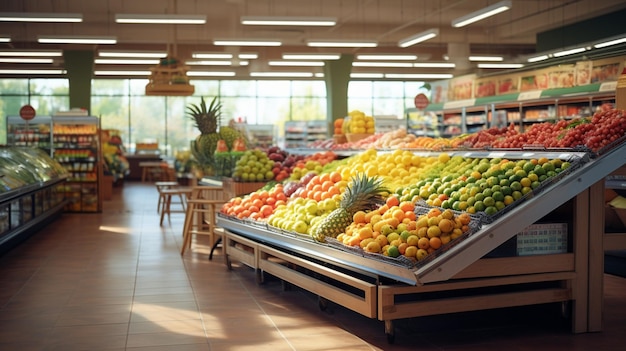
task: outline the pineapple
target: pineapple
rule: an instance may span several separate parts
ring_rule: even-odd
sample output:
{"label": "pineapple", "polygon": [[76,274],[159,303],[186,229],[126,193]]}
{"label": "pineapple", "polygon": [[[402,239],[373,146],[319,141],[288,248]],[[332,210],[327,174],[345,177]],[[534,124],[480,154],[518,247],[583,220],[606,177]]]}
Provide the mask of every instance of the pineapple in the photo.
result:
{"label": "pineapple", "polygon": [[201,97],[201,101],[199,105],[190,104],[186,109],[187,114],[194,120],[196,126],[201,133],[196,139],[192,148],[194,155],[198,162],[204,165],[212,167],[213,159],[217,144],[221,137],[217,131],[221,120],[221,110],[222,106],[215,96],[208,106],[203,97]]}
{"label": "pineapple", "polygon": [[387,193],[387,189],[382,185],[382,179],[373,177],[369,177],[364,173],[352,178],[351,182],[343,195],[338,208],[333,211],[321,221],[312,235],[315,240],[321,242],[325,242],[325,237],[331,237],[335,238],[344,231],[352,223],[354,214],[359,211],[372,210],[383,204],[385,200],[384,194]]}

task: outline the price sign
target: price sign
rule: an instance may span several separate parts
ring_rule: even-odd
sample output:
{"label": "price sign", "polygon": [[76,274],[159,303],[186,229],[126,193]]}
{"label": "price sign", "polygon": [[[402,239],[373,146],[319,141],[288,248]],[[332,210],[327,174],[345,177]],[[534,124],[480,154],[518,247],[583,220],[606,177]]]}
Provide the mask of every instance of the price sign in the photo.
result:
{"label": "price sign", "polygon": [[34,108],[30,105],[25,105],[20,108],[19,113],[20,116],[23,120],[28,121],[32,120],[36,115],[36,112]]}
{"label": "price sign", "polygon": [[426,108],[428,106],[429,102],[429,101],[426,95],[422,93],[418,94],[417,94],[414,99],[414,104],[416,108],[422,110]]}

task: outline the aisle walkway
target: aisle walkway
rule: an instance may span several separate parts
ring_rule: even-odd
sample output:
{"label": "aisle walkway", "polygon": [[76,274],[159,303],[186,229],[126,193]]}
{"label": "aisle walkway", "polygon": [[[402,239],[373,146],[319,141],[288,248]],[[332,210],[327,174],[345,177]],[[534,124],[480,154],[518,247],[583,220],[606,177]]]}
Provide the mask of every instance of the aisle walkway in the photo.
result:
{"label": "aisle walkway", "polygon": [[236,264],[233,271],[227,271],[220,250],[211,262],[207,260],[208,246],[196,248],[182,259],[178,251],[181,243],[182,214],[172,214],[172,223],[160,228],[156,209],[157,193],[152,185],[129,182],[116,190],[113,200],[107,201],[102,214],[66,214],[22,245],[0,258],[0,351],[54,350],[64,351],[81,350],[219,351],[346,350],[592,350],[604,351],[623,350],[626,343],[626,279],[606,275],[605,330],[601,333],[574,335],[553,306],[472,313],[397,321],[396,344],[387,344],[382,323],[333,305],[326,311],[319,311],[316,297],[297,289],[285,290],[279,281],[270,279],[264,285],[256,285],[253,270]]}

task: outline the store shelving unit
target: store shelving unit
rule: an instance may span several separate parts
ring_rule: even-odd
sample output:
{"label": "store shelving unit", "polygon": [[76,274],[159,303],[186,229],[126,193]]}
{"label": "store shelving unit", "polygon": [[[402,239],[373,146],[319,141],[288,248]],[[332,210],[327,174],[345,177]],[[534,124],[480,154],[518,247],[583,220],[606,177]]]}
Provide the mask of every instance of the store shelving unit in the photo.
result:
{"label": "store shelving unit", "polygon": [[53,157],[69,171],[70,175],[63,187],[63,191],[68,202],[66,209],[71,212],[100,212],[102,208],[102,197],[100,193],[103,169],[100,146],[98,135],[100,127],[99,118],[91,116],[85,117],[66,117],[54,116],[52,120],[53,124]]}
{"label": "store shelving unit", "polygon": [[298,148],[305,147],[310,143],[319,140],[328,139],[328,129],[326,121],[289,121],[285,122],[285,148]]}
{"label": "store shelving unit", "polygon": [[[458,152],[465,156],[488,158],[580,157],[580,166],[490,223],[485,224],[475,233],[447,249],[435,258],[413,268],[409,268],[315,242],[310,237],[276,231],[253,222],[243,222],[223,217],[219,219],[219,225],[226,229],[224,245],[228,264],[234,259],[241,261],[257,270],[257,278],[262,281],[263,273],[268,273],[318,295],[321,309],[331,301],[371,318],[376,318],[385,322],[385,331],[389,339],[393,341],[393,320],[404,318],[474,310],[560,302],[564,315],[571,315],[572,331],[576,333],[601,330],[601,307],[603,244],[605,236],[603,218],[604,210],[602,192],[605,177],[626,164],[626,145],[621,145],[599,158],[589,158],[583,153],[509,151],[505,152]],[[568,249],[565,253],[532,256],[486,257],[526,227],[542,221],[555,221],[568,223]]]}
{"label": "store shelving unit", "polygon": [[41,148],[49,154],[52,155],[51,141],[52,139],[51,116],[37,116],[33,119],[29,121],[24,120],[19,116],[8,116],[6,121],[7,131],[7,144],[17,146],[31,146]]}
{"label": "store shelving unit", "polygon": [[434,112],[421,110],[414,108],[410,108],[405,110],[406,127],[408,132],[418,136],[439,137],[441,134],[441,130],[442,126],[439,117]]}

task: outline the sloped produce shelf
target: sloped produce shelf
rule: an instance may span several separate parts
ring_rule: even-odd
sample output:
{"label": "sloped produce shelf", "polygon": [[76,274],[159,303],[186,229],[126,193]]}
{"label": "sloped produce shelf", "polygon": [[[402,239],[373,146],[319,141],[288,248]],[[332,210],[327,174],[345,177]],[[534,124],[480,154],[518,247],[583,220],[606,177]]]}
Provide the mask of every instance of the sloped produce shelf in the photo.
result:
{"label": "sloped produce shelf", "polygon": [[[626,144],[622,144],[597,157],[584,152],[557,150],[523,151],[457,151],[452,153],[470,157],[528,159],[538,157],[569,159],[578,158],[577,166],[555,181],[550,183],[509,210],[503,215],[486,222],[474,233],[423,264],[409,268],[315,242],[311,238],[278,232],[266,226],[252,225],[225,217],[219,218],[218,224],[226,229],[226,237],[235,242],[240,239],[255,243],[246,262],[261,274],[268,265],[260,264],[268,254],[280,261],[281,271],[291,270],[290,274],[278,274],[279,278],[319,295],[320,301],[331,300],[365,316],[383,321],[389,341],[393,341],[393,320],[437,314],[548,303],[562,303],[564,310],[571,309],[572,332],[578,333],[599,330],[597,320],[601,319],[601,309],[591,300],[599,298],[593,284],[598,284],[598,255],[591,252],[600,250],[594,244],[595,236],[604,234],[604,228],[595,228],[598,224],[594,217],[603,216],[603,203],[598,204],[598,191],[602,192],[605,177],[626,164]],[[487,257],[527,227],[541,221],[550,215],[567,224],[568,249],[563,253],[528,256]],[[375,285],[376,289],[372,298],[368,283]],[[323,270],[312,270],[307,264],[323,267]],[[226,248],[227,262],[230,257]]]}

